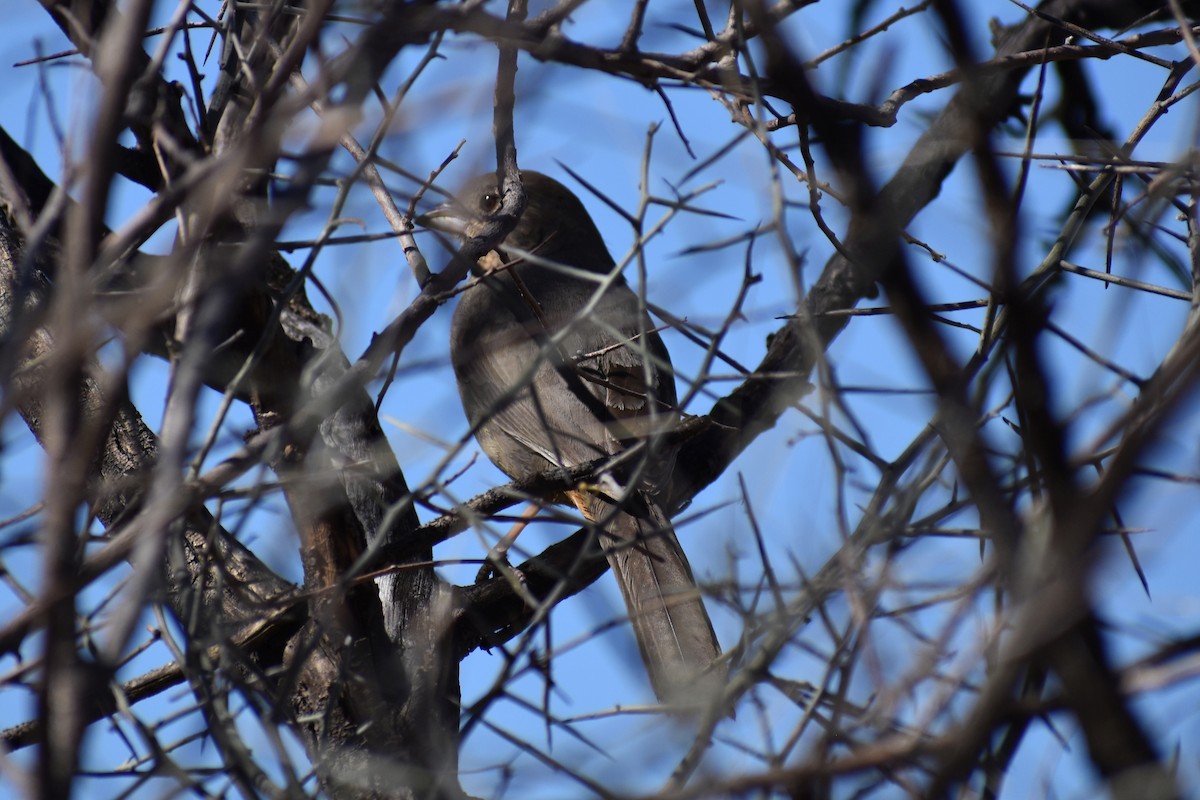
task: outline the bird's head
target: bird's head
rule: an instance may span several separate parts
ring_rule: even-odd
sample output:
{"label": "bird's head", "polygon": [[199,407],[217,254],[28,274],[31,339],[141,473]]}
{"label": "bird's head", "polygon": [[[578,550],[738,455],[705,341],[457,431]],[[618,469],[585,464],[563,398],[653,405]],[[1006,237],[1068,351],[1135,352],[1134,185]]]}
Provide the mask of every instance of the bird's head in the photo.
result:
{"label": "bird's head", "polygon": [[[614,263],[595,225],[583,204],[575,194],[556,180],[538,172],[522,170],[521,180],[526,193],[526,205],[515,227],[496,248],[506,261],[518,257],[504,252],[507,247],[534,254],[546,260],[600,273],[609,273]],[[439,206],[417,219],[420,224],[466,239],[479,236],[484,227],[500,210],[502,198],[495,174],[484,174],[468,182],[453,201]]]}

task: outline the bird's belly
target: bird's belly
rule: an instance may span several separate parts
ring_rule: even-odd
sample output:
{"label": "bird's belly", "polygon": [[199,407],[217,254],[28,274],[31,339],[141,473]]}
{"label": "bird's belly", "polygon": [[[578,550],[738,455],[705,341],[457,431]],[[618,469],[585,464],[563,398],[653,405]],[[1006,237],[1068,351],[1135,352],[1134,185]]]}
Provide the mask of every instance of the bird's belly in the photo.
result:
{"label": "bird's belly", "polygon": [[601,423],[572,393],[563,379],[551,365],[544,364],[531,384],[518,382],[501,385],[487,382],[469,399],[473,382],[459,380],[465,406],[473,409],[474,417],[471,421],[482,449],[499,468],[511,477],[519,478],[540,472],[552,467],[570,467],[594,460],[608,454],[599,444],[611,440]]}

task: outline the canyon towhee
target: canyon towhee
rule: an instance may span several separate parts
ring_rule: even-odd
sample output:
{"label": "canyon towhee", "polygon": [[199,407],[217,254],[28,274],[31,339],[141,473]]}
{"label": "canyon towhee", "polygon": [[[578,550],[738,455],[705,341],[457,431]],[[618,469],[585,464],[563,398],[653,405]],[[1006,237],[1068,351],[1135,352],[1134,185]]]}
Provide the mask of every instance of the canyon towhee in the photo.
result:
{"label": "canyon towhee", "polygon": [[[616,454],[641,442],[624,472],[632,488],[624,488],[608,473],[589,486],[571,489],[555,500],[570,500],[600,531],[600,541],[619,584],[654,690],[662,701],[697,705],[724,677],[714,661],[721,652],[688,563],[669,521],[656,502],[669,480],[676,454],[660,440],[679,420],[673,374],[667,350],[633,291],[620,275],[596,227],[580,200],[558,181],[533,171],[521,172],[527,203],[515,229],[473,269],[478,279],[463,292],[452,321],[451,358],[465,412],[486,455],[509,476],[517,479],[555,467],[571,467]],[[501,205],[495,175],[484,175],[470,182],[456,202],[443,205],[420,219],[429,226],[469,239]]]}

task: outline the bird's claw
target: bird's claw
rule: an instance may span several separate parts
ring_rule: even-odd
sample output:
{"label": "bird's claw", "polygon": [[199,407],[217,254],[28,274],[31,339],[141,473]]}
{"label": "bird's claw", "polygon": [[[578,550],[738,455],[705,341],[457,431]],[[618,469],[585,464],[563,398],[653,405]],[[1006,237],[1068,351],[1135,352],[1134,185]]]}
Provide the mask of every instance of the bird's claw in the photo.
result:
{"label": "bird's claw", "polygon": [[505,570],[511,570],[512,566],[508,558],[507,551],[492,550],[477,573],[475,580],[476,585],[482,584],[502,575]]}

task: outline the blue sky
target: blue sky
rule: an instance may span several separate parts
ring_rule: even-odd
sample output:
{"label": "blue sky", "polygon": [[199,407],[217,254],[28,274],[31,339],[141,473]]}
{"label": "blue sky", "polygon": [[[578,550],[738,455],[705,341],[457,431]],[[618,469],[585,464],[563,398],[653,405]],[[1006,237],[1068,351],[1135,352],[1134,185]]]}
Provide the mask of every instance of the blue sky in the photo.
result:
{"label": "blue sky", "polygon": [[[761,577],[738,477],[776,564],[814,572],[840,546],[839,514],[853,523],[879,474],[862,461],[841,488],[825,442],[805,417],[793,411],[749,449],[685,514],[703,517],[678,528],[701,580]],[[636,84],[524,58],[519,71],[517,137],[520,163],[571,183],[562,161],[622,206],[635,203],[648,128],[655,123],[649,189],[660,196],[694,165],[657,96]],[[1147,598],[1117,547],[1103,547],[1096,573],[1101,614],[1126,633],[1112,639],[1120,658],[1134,658],[1159,637],[1193,631],[1200,612],[1195,580],[1197,488],[1144,479],[1121,503],[1127,525],[1149,530],[1136,538],[1154,599]],[[646,247],[647,296],[681,316],[713,327],[723,319],[740,282],[743,249],[684,255],[695,244],[721,240],[771,216],[770,166],[760,146],[745,140],[686,186],[720,182],[698,205],[735,215],[736,221],[683,215]],[[467,37],[451,39],[418,85],[380,152],[417,174],[427,174],[464,138],[462,156],[442,180],[450,188],[493,166],[490,132],[494,50]],[[621,617],[622,603],[612,580],[605,579],[556,611],[555,713],[570,718],[652,700],[628,627],[617,626],[586,642],[591,632]],[[884,393],[865,389],[923,389],[926,381],[890,317],[855,319],[828,354],[849,406],[879,453],[894,457],[925,427],[932,405],[927,395]],[[403,355],[401,379],[383,406],[383,422],[412,487],[434,479],[446,447],[466,434],[447,360],[448,308],[428,323]],[[1056,322],[1134,372],[1147,376],[1175,339],[1188,310],[1185,302],[1114,290],[1070,276],[1052,294]],[[394,241],[323,252],[316,271],[341,308],[343,349],[353,358],[418,291]],[[611,716],[579,725],[613,760],[558,732],[552,756],[622,788],[652,789],[664,780],[682,752],[684,733],[649,717]],[[91,81],[77,65],[6,69],[0,89],[0,123],[55,176],[61,159],[38,82],[51,86],[53,106],[70,136],[85,121]],[[820,88],[862,101],[951,66],[931,18],[899,22],[903,36],[888,36],[847,69],[835,59],[812,74]],[[971,165],[959,165],[934,207],[909,230],[973,276],[988,274],[987,228]],[[1045,345],[1061,389],[1050,403],[1072,419],[1071,441],[1083,449],[1134,393],[1057,340]],[[1004,796],[1038,796],[1052,782],[1063,797],[1088,796],[1093,786],[1082,741],[1064,719],[1065,748],[1043,726],[1026,738]],[[754,251],[754,269],[763,276],[725,348],[745,365],[757,363],[766,337],[796,305],[793,276],[774,241],[766,236]],[[586,791],[481,727],[463,745],[466,788],[487,796],[496,786],[495,765],[514,758],[513,797],[586,797]],[[1125,137],[1159,90],[1162,75],[1129,59],[1086,64],[1090,74],[1110,92],[1107,121]],[[0,519],[17,513],[42,491],[40,451],[18,419],[5,420],[0,458]],[[1073,195],[1063,171],[1036,165],[1021,220],[1029,235],[1020,257],[1023,270],[1035,267]],[[775,695],[722,728],[714,768],[731,771],[762,766],[734,745],[788,732],[798,713]],[[699,161],[719,151],[742,132],[708,93],[690,88],[668,94]],[[915,544],[890,566],[906,578],[951,582],[979,568],[977,542],[935,538]],[[1144,696],[1137,707],[1164,747],[1195,748],[1198,690],[1186,685]],[[866,153],[881,180],[890,174],[947,96],[940,92],[905,106],[894,128],[870,132]],[[68,47],[34,0],[16,0],[0,39],[0,64]],[[280,500],[248,517],[242,537],[261,556],[291,579],[300,579],[295,541]],[[1195,146],[1198,105],[1194,98],[1176,108],[1137,150],[1141,159],[1173,161]],[[1189,406],[1149,458],[1153,465],[1195,476],[1200,465],[1200,415]],[[883,683],[912,668],[911,638],[876,623],[870,639],[881,673],[856,677],[862,703]],[[799,13],[789,32],[800,52],[811,56],[845,37],[842,5],[825,3]],[[914,251],[909,255],[922,284],[937,302],[980,297],[970,282]],[[688,17],[691,2],[651,4],[646,26],[646,49],[677,51],[692,41],[667,24]],[[800,282],[811,285],[832,249],[803,212],[789,214],[789,231],[805,258]],[[615,43],[623,27],[608,5],[589,3],[574,14],[566,35],[593,42]],[[167,368],[148,358],[133,373],[132,395],[153,427],[161,415]],[[505,701],[487,719],[545,749],[545,733],[537,715]],[[579,188],[618,261],[632,244],[632,233],[619,216]],[[479,696],[503,667],[497,655],[474,654],[463,665],[465,703]],[[364,189],[353,194],[343,216],[358,220],[340,233],[386,230],[374,201]],[[1117,267],[1145,281],[1181,288],[1171,275],[1128,247],[1118,250]],[[451,488],[460,500],[505,480],[480,456]],[[88,735],[89,762],[100,765],[122,760],[120,746],[101,723]],[[780,670],[799,680],[821,681],[821,659],[798,647],[787,655]],[[977,46],[986,53],[986,13],[1012,23],[1021,16],[1015,6],[977,2]],[[664,335],[681,375],[696,367],[702,353],[676,334]],[[468,532],[438,549],[441,558],[480,558],[480,538]],[[0,725],[24,719],[30,698],[0,689]],[[314,209],[293,221],[283,238],[303,239],[325,220],[319,194]],[[36,588],[36,560],[28,549],[5,556],[6,566]],[[734,614],[710,605],[723,645],[735,645],[740,627]],[[528,673],[507,687],[537,707],[542,702],[542,679]],[[253,423],[240,408],[225,422],[222,456]],[[559,526],[527,531],[521,545],[532,553],[564,532]],[[146,199],[143,191],[128,188],[115,201],[112,225]],[[125,678],[164,661],[167,653],[157,646],[128,667]],[[975,334],[956,330],[947,337],[964,360],[978,343]],[[1011,431],[1000,420],[985,430],[997,449],[1012,450]],[[1104,253],[1089,245],[1073,256],[1086,266],[1103,270]],[[1036,143],[1040,153],[1064,148],[1056,127]],[[448,474],[466,466],[478,450],[471,442],[453,459]],[[0,586],[0,619],[19,607],[13,595]],[[388,72],[391,91],[412,66],[409,58]],[[88,787],[97,798],[120,792],[115,781]],[[1020,150],[1020,136],[999,135],[998,149]],[[475,566],[445,570],[457,582],[469,582]],[[177,691],[159,700],[165,712],[187,700]],[[810,625],[813,649],[829,646],[818,625]],[[435,266],[446,258],[431,241],[424,252]],[[817,391],[803,405],[821,412],[825,398]],[[1193,785],[1200,776],[1185,756],[1183,774]],[[854,610],[838,599],[831,612],[843,619]],[[308,129],[299,123],[289,139],[302,145]],[[831,223],[840,222],[835,202],[825,201]],[[702,397],[690,411],[702,414],[712,402]],[[169,229],[149,247],[170,246]],[[787,196],[804,201],[803,187],[791,186]],[[932,611],[923,621],[934,627],[945,620]],[[180,737],[197,722],[175,722]],[[964,652],[973,640],[970,629],[961,633]],[[954,317],[978,324],[975,312]]]}

